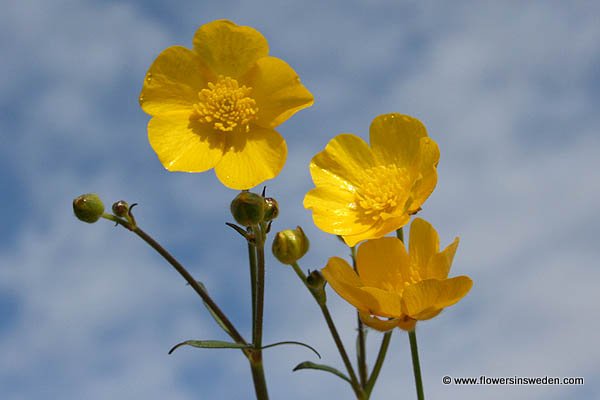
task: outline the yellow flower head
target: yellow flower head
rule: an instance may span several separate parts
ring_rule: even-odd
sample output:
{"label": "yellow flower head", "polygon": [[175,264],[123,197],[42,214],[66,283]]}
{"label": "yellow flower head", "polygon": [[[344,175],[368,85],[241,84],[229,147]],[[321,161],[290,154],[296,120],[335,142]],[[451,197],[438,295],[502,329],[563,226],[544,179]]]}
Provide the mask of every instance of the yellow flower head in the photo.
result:
{"label": "yellow flower head", "polygon": [[149,141],[164,167],[170,171],[201,172],[214,168],[217,176],[224,185],[233,189],[248,189],[276,176],[285,164],[288,149],[284,140],[274,128],[300,110],[313,104],[313,96],[303,85],[294,70],[282,60],[268,55],[268,43],[261,33],[250,27],[237,25],[229,21],[219,20],[201,26],[194,35],[193,49],[177,46],[169,47],[159,55],[148,70],[139,100],[143,110],[152,116],[148,126]]}
{"label": "yellow flower head", "polygon": [[323,231],[341,236],[350,247],[363,240],[381,237],[407,224],[411,214],[418,212],[425,201],[433,191],[437,182],[437,165],[439,158],[439,150],[437,144],[427,136],[426,129],[420,121],[409,116],[398,114],[387,114],[376,117],[370,127],[370,146],[357,136],[344,133],[331,140],[322,152],[318,153],[311,161],[310,170],[315,187],[306,194],[303,206],[312,210],[314,223]]}
{"label": "yellow flower head", "polygon": [[400,239],[389,237],[371,240],[360,245],[357,254],[357,265],[358,275],[342,258],[332,257],[322,271],[323,275],[334,290],[343,298],[357,308],[364,323],[378,330],[385,331],[397,327],[407,330],[413,330],[417,320],[425,320],[433,318],[445,308],[456,303],[466,295],[472,286],[472,280],[466,276],[447,278],[459,242],[458,238],[441,252],[439,250],[439,237],[434,228],[423,219],[417,218],[411,223],[409,249],[408,253]]}

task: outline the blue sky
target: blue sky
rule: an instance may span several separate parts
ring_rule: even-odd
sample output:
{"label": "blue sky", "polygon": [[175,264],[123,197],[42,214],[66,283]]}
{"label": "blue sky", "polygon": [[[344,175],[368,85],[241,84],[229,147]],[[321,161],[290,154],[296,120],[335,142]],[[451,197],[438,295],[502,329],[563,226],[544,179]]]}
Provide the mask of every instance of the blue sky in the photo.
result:
{"label": "blue sky", "polygon": [[[173,44],[189,46],[194,32],[200,24],[223,17],[258,29],[268,38],[272,54],[291,63],[315,97],[315,104],[278,128],[288,142],[289,158],[281,176],[267,184],[283,209],[274,230],[302,225],[314,244],[302,267],[322,267],[329,256],[346,254],[338,240],[317,230],[301,204],[304,193],[312,186],[307,167],[311,157],[339,132],[352,132],[366,138],[370,122],[378,113],[399,112],[419,117],[441,148],[438,186],[420,215],[436,225],[444,246],[456,236],[462,237],[452,273],[471,275],[476,285],[464,301],[417,328],[428,398],[497,399],[590,399],[600,397],[599,297],[597,289],[600,224],[600,97],[600,7],[594,2],[525,2],[309,1],[135,2],[26,0],[6,2],[0,15],[0,181],[2,196],[0,235],[0,398],[5,399],[174,399],[251,398],[252,388],[248,365],[238,352],[184,349],[167,356],[169,347],[184,339],[225,339],[193,293],[165,263],[134,236],[106,222],[88,226],[72,218],[71,199],[81,193],[96,191],[109,203],[122,198],[139,204],[136,215],[141,225],[172,250],[223,306],[244,333],[249,333],[249,296],[244,245],[223,223],[230,220],[227,206],[236,193],[221,186],[213,174],[173,174],[165,171],[146,141],[147,117],[136,103],[145,72],[160,51]],[[343,368],[316,306],[289,269],[268,258],[265,341],[302,340],[317,347],[326,363]],[[297,363],[314,358],[306,349],[281,347],[266,352],[267,379],[273,399],[351,398],[349,388],[335,377],[315,372],[290,372]],[[407,336],[396,332],[374,399],[414,397]],[[585,386],[443,386],[442,376],[584,376]],[[354,312],[331,292],[329,303],[347,346],[353,348]],[[369,332],[371,361],[380,334]]]}

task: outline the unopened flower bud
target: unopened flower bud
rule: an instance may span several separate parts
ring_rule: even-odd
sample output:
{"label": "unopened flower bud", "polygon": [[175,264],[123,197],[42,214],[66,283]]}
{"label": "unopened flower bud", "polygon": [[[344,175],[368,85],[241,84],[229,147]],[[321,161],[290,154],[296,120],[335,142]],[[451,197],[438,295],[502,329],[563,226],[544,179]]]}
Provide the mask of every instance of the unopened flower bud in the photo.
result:
{"label": "unopened flower bud", "polygon": [[326,296],[325,287],[326,281],[325,279],[319,270],[315,270],[310,273],[306,279],[308,287],[315,297],[320,304],[325,304],[326,300]]}
{"label": "unopened flower bud", "polygon": [[277,218],[279,214],[279,207],[277,202],[274,198],[268,197],[264,199],[264,205],[265,209],[264,216],[264,221],[267,222],[273,220]]}
{"label": "unopened flower bud", "polygon": [[257,194],[249,192],[242,192],[236,196],[232,202],[230,208],[232,214],[237,223],[246,227],[258,224],[263,221],[265,209],[265,203],[263,197]]}
{"label": "unopened flower bud", "polygon": [[313,270],[307,277],[307,284],[312,288],[321,288],[325,286],[326,280],[325,279],[319,270]]}
{"label": "unopened flower bud", "polygon": [[309,248],[309,241],[300,226],[295,229],[282,231],[276,234],[272,247],[272,251],[274,255],[281,263],[289,265],[294,263],[305,255]]}
{"label": "unopened flower bud", "polygon": [[73,209],[75,216],[80,220],[89,223],[93,223],[100,219],[104,213],[104,206],[101,200],[97,194],[91,193],[81,195],[73,200]]}
{"label": "unopened flower bud", "polygon": [[122,200],[115,202],[112,206],[112,210],[115,216],[117,216],[123,218],[127,217],[129,213],[129,205],[126,201]]}

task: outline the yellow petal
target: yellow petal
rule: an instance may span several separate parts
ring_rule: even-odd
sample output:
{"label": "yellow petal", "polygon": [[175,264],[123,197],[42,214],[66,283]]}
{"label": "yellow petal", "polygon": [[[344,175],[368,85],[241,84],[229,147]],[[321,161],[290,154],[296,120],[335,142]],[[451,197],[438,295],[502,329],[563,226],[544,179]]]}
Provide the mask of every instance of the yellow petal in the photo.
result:
{"label": "yellow petal", "polygon": [[370,141],[374,154],[383,165],[392,164],[409,169],[414,162],[418,157],[420,146],[420,138],[427,136],[426,129],[418,119],[405,115],[395,113],[382,115],[375,118],[370,127]]}
{"label": "yellow petal", "polygon": [[383,221],[379,221],[363,232],[351,235],[343,235],[343,239],[348,246],[352,247],[364,240],[380,238],[402,227],[408,223],[410,218],[407,214],[397,216]]}
{"label": "yellow petal", "polygon": [[420,161],[417,166],[418,170],[414,173],[420,177],[419,182],[412,194],[413,200],[409,211],[416,212],[423,204],[431,194],[437,185],[437,165],[439,161],[440,153],[437,143],[430,138],[426,137],[420,138]]}
{"label": "yellow petal", "polygon": [[402,299],[398,293],[380,289],[381,288],[366,286],[361,287],[362,291],[371,295],[377,304],[369,308],[369,313],[385,317],[400,317],[402,314]]}
{"label": "yellow petal", "polygon": [[198,55],[194,52],[186,48],[178,46],[174,46],[166,49],[159,55],[148,70],[140,96],[140,105],[145,112],[151,115],[163,115],[183,111],[191,113],[192,105],[198,101],[198,94],[202,88],[206,87],[207,83],[206,77],[207,73]]}
{"label": "yellow petal", "polygon": [[214,167],[222,157],[224,142],[222,136],[211,129],[195,121],[190,121],[186,113],[152,117],[148,125],[148,135],[149,141],[164,167],[169,171],[202,172]]}
{"label": "yellow petal", "polygon": [[431,257],[439,251],[439,237],[433,226],[426,221],[420,218],[415,218],[411,224],[409,240],[409,254],[412,267],[421,273],[424,273]]}
{"label": "yellow petal", "polygon": [[423,279],[433,278],[438,279],[446,279],[449,273],[459,242],[459,238],[457,236],[454,241],[443,250],[443,251],[432,256],[429,260],[425,273],[422,275]]}
{"label": "yellow petal", "polygon": [[354,185],[359,186],[365,177],[365,169],[375,166],[374,161],[370,148],[367,143],[359,137],[351,134],[341,134],[332,139],[327,145],[324,150],[313,157],[310,168],[311,175],[315,186],[328,185],[332,185],[338,182],[345,182],[346,189],[350,188]]}
{"label": "yellow petal", "polygon": [[329,284],[337,294],[356,308],[365,312],[378,307],[378,303],[372,295],[362,290],[362,283],[358,276],[346,261],[338,257],[333,257],[329,259],[326,267],[321,270],[323,275]]}
{"label": "yellow petal", "polygon": [[282,123],[298,111],[312,105],[314,100],[312,94],[304,87],[295,71],[283,60],[273,57],[264,57],[256,61],[255,65],[244,78],[242,82],[247,86],[252,88],[252,97],[258,105],[257,124],[267,128],[274,128]]}
{"label": "yellow petal", "polygon": [[337,235],[341,235],[354,234],[368,229],[370,225],[365,225],[359,218],[354,206],[355,194],[343,189],[337,189],[330,186],[320,186],[309,191],[304,198],[304,207],[313,210],[313,221],[317,227],[326,232]]}
{"label": "yellow petal", "polygon": [[466,276],[460,276],[445,280],[427,279],[407,287],[402,294],[403,310],[404,313],[415,319],[423,319],[427,317],[431,318],[432,313],[454,304],[464,297],[468,293],[472,286],[472,280]]}
{"label": "yellow petal", "polygon": [[430,312],[424,312],[419,314],[419,320],[428,320],[433,318],[440,314],[443,310],[441,309],[436,309],[438,310],[433,310]]}
{"label": "yellow petal", "polygon": [[377,287],[381,289],[390,290],[398,288],[398,292],[401,292],[404,287],[404,282],[408,280],[410,275],[409,266],[409,258],[403,243],[399,239],[392,237],[384,237],[379,239],[369,240],[358,247],[357,256],[357,266],[359,275],[363,283],[367,286]]}
{"label": "yellow petal", "polygon": [[224,20],[219,20],[201,26],[196,32],[193,39],[194,50],[198,53],[206,65],[212,70],[215,75],[222,75],[236,79],[248,71],[257,60],[268,55],[269,49],[267,41],[259,31],[247,26],[239,26],[230,21]]}
{"label": "yellow petal", "polygon": [[219,163],[215,166],[215,172],[220,181],[227,187],[238,190],[249,189],[261,183],[278,175],[285,163],[287,155],[287,148],[286,143],[279,133],[273,130],[253,126],[249,132],[241,132],[237,131],[229,133],[223,156]]}
{"label": "yellow petal", "polygon": [[379,331],[385,332],[390,330],[398,326],[396,319],[384,320],[372,316],[367,313],[363,312],[359,312],[359,316],[362,322],[366,325]]}

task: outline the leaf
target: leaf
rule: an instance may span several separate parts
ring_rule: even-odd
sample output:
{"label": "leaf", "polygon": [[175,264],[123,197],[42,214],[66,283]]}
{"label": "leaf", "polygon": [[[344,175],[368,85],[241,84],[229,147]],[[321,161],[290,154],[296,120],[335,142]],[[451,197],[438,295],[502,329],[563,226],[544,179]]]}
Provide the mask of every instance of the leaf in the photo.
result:
{"label": "leaf", "polygon": [[[225,332],[231,336],[231,332],[230,331],[225,324],[217,314],[204,302],[203,303],[204,305],[209,312],[210,314],[217,323]],[[209,293],[208,292],[205,286],[202,282],[198,281],[197,282],[203,290],[207,293]]]}
{"label": "leaf", "polygon": [[302,346],[307,348],[313,351],[319,358],[320,359],[321,357],[319,353],[312,347],[311,346],[301,342],[293,341],[281,341],[283,342],[279,342],[267,345],[262,347],[261,349],[266,349],[271,347],[275,347],[281,345],[285,345],[289,344]]}
{"label": "leaf", "polygon": [[224,348],[239,349],[243,349],[253,347],[249,344],[244,344],[215,340],[187,340],[176,345],[170,350],[168,354],[172,354],[176,349],[182,346],[187,345],[194,347],[201,348],[208,348],[219,349]]}
{"label": "leaf", "polygon": [[309,361],[305,361],[297,365],[292,371],[296,371],[304,369],[310,369],[319,370],[331,373],[337,376],[351,384],[351,380],[348,377],[338,370],[332,367],[322,364],[317,364]]}

